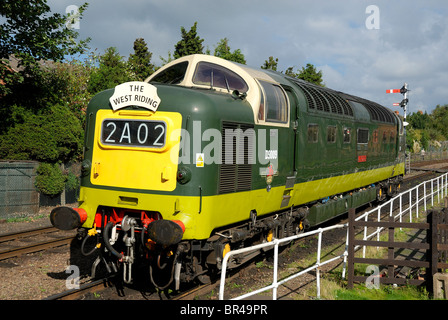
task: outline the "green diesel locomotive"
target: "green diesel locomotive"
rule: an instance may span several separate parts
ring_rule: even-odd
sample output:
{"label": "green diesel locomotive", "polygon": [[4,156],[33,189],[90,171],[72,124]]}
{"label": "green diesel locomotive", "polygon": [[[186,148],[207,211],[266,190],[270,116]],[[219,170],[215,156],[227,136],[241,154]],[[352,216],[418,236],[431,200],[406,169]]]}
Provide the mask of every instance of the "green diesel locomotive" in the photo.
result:
{"label": "green diesel locomotive", "polygon": [[[92,271],[102,262],[111,271],[122,269],[125,282],[132,282],[134,266],[145,266],[152,283],[158,288],[179,287],[180,283],[195,280],[207,282],[210,274],[220,271],[222,258],[229,250],[292,235],[367,203],[384,198],[397,192],[404,174],[404,145],[403,124],[399,116],[381,105],[358,97],[318,86],[268,70],[257,70],[209,55],[192,55],[170,62],[143,82],[129,82],[97,94],[89,103],[86,116],[85,148],[78,208],[59,207],[51,212],[50,218],[54,226],[63,229],[77,228],[81,238],[97,238],[95,250],[85,248],[87,241],[83,241],[83,252],[98,254]],[[258,252],[236,257],[230,263],[230,267],[239,266]]]}

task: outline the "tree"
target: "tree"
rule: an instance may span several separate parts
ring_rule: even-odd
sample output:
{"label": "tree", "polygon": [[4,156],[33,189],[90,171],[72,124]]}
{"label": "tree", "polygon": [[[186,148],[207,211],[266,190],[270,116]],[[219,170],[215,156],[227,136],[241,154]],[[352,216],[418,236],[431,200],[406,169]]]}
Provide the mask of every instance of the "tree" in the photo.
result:
{"label": "tree", "polygon": [[294,73],[293,67],[288,67],[285,71],[285,75],[296,78],[298,78],[299,74],[295,72]]}
{"label": "tree", "polygon": [[272,57],[271,55],[267,61],[266,59],[264,65],[261,66],[262,69],[269,69],[275,71],[277,71],[278,62],[278,58],[277,57],[274,61],[273,55]]}
{"label": "tree", "polygon": [[139,38],[134,41],[133,50],[134,48],[134,53],[131,53],[128,62],[130,68],[134,75],[135,80],[142,81],[144,80],[154,72],[154,65],[150,61],[152,57],[152,53],[148,49],[147,45],[143,38]]}
{"label": "tree", "polygon": [[223,38],[218,43],[216,49],[215,47],[214,56],[215,56],[231,61],[238,62],[236,63],[246,64],[246,62],[245,58],[240,49],[236,49],[232,53],[228,44],[229,40],[227,38]]}
{"label": "tree", "polygon": [[[64,86],[52,70],[54,66],[54,62],[63,60],[68,55],[83,52],[87,47],[88,39],[77,42],[78,33],[73,29],[66,28],[65,24],[69,16],[51,12],[46,0],[33,0],[25,1],[3,0],[0,4],[0,51],[0,95],[1,99],[0,110],[0,135],[5,133],[10,127],[23,122],[27,113],[38,114],[50,106],[60,102],[65,92],[59,89]],[[87,2],[79,7],[79,19],[87,7]]]}
{"label": "tree", "polygon": [[322,76],[322,72],[320,69],[317,73],[317,71],[313,64],[307,63],[306,67],[302,67],[297,77],[298,78],[317,85],[324,87],[325,85],[323,82]]}
{"label": "tree", "polygon": [[[64,55],[79,53],[85,49],[89,40],[84,40],[77,43],[75,40],[79,34],[74,29],[66,28],[65,24],[69,16],[56,13],[51,14],[50,7],[46,4],[47,0],[30,0],[26,1],[4,0],[0,4],[0,15],[4,17],[4,22],[0,26],[0,59],[7,59],[10,55],[20,53],[22,57],[27,56],[36,60],[42,59],[55,61],[64,59]],[[88,4],[84,3],[78,10],[80,19]]]}
{"label": "tree", "polygon": [[204,48],[202,44],[204,40],[200,38],[197,34],[197,22],[195,22],[191,29],[187,32],[184,27],[181,27],[181,31],[182,39],[175,45],[174,58],[176,59],[185,56],[193,54],[202,54]]}
{"label": "tree", "polygon": [[424,113],[420,111],[419,112],[410,114],[407,118],[407,120],[411,126],[415,129],[424,129],[429,128],[431,119],[430,118],[430,117],[426,112]]}
{"label": "tree", "polygon": [[[66,28],[65,24],[70,14],[64,15],[57,13],[51,13],[50,7],[46,4],[47,0],[31,0],[27,1],[3,0],[0,4],[0,14],[3,22],[0,26],[0,59],[2,60],[0,64],[0,74],[4,83],[0,87],[0,95],[11,94],[12,90],[8,87],[15,83],[23,81],[25,75],[29,76],[35,73],[32,69],[38,67],[36,63],[40,60],[47,60],[58,61],[63,60],[66,55],[80,53],[86,49],[89,39],[76,42],[78,34],[74,29]],[[16,77],[12,77],[8,72],[11,68],[8,60],[11,56],[15,56],[19,61],[19,66],[24,67],[17,71]],[[79,17],[80,19],[88,4],[84,3],[79,9]]]}
{"label": "tree", "polygon": [[448,125],[447,127],[448,119],[448,104],[443,106],[437,105],[436,107],[433,111],[431,115],[432,121],[432,126],[439,131],[447,138],[448,138]]}
{"label": "tree", "polygon": [[102,56],[99,57],[99,67],[92,72],[89,83],[88,87],[89,93],[95,94],[106,89],[113,88],[117,85],[124,82],[131,80],[132,76],[129,70],[127,63],[123,61],[123,57],[119,55],[118,50],[114,47],[109,47]]}

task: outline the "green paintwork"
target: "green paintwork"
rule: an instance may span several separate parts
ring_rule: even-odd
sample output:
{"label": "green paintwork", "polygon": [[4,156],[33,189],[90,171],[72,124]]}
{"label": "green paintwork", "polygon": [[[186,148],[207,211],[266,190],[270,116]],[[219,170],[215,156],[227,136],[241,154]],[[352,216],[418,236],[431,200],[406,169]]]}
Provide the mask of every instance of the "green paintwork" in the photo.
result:
{"label": "green paintwork", "polygon": [[[93,185],[88,174],[83,175],[81,184],[88,192],[90,197],[94,197],[95,190],[105,198],[108,191],[115,196],[122,192],[128,195],[149,196],[154,194],[159,202],[163,195],[173,203],[163,207],[172,208],[172,212],[165,214],[176,218],[176,195],[186,208],[197,208],[205,204],[200,214],[188,220],[189,238],[202,238],[208,236],[213,229],[223,226],[222,223],[231,224],[248,219],[250,211],[258,206],[260,215],[286,209],[290,206],[309,204],[331,195],[340,194],[379,181],[403,174],[403,154],[398,152],[398,140],[404,141],[398,133],[398,119],[393,123],[372,122],[366,108],[354,106],[352,117],[311,110],[301,89],[282,75],[266,71],[273,78],[286,90],[290,103],[290,120],[289,127],[276,127],[278,136],[278,173],[274,176],[271,186],[275,192],[270,193],[267,187],[266,176],[260,175],[260,170],[264,170],[268,165],[257,162],[251,165],[251,181],[250,190],[233,194],[219,195],[219,175],[222,165],[218,164],[208,164],[201,168],[196,167],[193,162],[196,153],[200,153],[213,142],[202,138],[203,131],[213,128],[221,132],[222,125],[228,123],[254,127],[255,133],[262,129],[267,129],[268,140],[272,137],[269,133],[270,126],[255,124],[252,108],[246,100],[233,97],[229,94],[208,89],[189,88],[173,85],[154,84],[162,101],[157,111],[176,112],[182,114],[182,128],[188,132],[192,142],[189,146],[181,144],[181,156],[189,153],[189,164],[180,164],[179,168],[185,168],[191,172],[191,180],[184,184],[178,183],[173,192],[142,190]],[[371,190],[353,197],[344,196],[342,200],[314,207],[310,211],[310,223],[317,224],[326,220],[346,209],[346,205],[357,206],[368,202],[375,198]],[[85,163],[93,163],[92,155],[94,146],[94,139],[96,112],[101,109],[110,109],[109,98],[113,93],[112,89],[98,94],[90,102],[87,111],[87,122],[85,142]],[[357,128],[369,129],[370,135],[368,145],[358,145],[356,139]],[[221,205],[225,203],[232,210],[231,219],[214,219],[214,213],[226,214],[222,209],[213,207],[214,203]],[[317,143],[309,143],[307,126],[316,123],[319,127],[319,138]],[[336,126],[336,143],[328,143],[326,138],[328,126]],[[383,143],[381,134],[385,131],[394,131],[395,141]],[[343,143],[343,130],[350,127],[352,133],[350,143]],[[287,177],[294,177],[294,188],[285,188]],[[283,196],[292,196],[286,207],[281,205]],[[374,130],[378,130],[378,142],[374,142],[372,137]],[[180,216],[192,216],[193,212],[180,212]],[[195,235],[193,223],[202,228]],[[366,157],[366,162],[358,162],[359,156]],[[92,211],[95,209],[84,202],[85,207]],[[102,205],[101,200],[95,199],[95,205]],[[107,205],[113,205],[113,201],[109,199]],[[192,204],[184,204],[191,199]],[[96,212],[88,212],[91,217]],[[195,126],[200,123],[200,130]],[[148,210],[153,208],[142,208]]]}

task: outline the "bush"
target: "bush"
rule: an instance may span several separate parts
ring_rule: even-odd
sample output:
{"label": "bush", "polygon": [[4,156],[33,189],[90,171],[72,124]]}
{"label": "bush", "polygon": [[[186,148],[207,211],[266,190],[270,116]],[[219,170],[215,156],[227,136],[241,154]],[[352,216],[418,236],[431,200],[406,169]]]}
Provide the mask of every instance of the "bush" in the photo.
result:
{"label": "bush", "polygon": [[59,194],[63,191],[65,187],[65,183],[67,179],[67,176],[63,174],[58,164],[41,163],[37,169],[37,174],[35,185],[39,192],[50,196],[54,196]]}
{"label": "bush", "polygon": [[7,131],[4,135],[0,136],[0,158],[14,160],[36,160],[41,162],[54,163],[60,161],[67,162],[78,157],[82,154],[82,148],[83,132],[80,121],[67,107],[57,105],[49,108],[49,110],[41,114],[36,115],[31,113],[25,113],[23,116],[23,122],[16,124]]}

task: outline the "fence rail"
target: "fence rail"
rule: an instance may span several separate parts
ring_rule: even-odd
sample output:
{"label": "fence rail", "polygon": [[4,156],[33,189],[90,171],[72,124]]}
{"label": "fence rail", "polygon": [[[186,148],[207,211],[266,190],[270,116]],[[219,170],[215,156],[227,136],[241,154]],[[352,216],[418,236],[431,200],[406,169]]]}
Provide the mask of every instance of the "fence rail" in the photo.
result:
{"label": "fence rail", "polygon": [[[262,288],[236,298],[233,300],[240,300],[267,290],[273,289],[273,300],[276,300],[277,296],[277,290],[279,286],[289,281],[314,269],[316,269],[318,278],[317,283],[318,296],[320,296],[320,272],[319,268],[334,261],[342,258],[346,255],[345,252],[341,255],[325,261],[321,261],[322,236],[324,232],[331,230],[342,228],[346,228],[348,224],[340,224],[324,228],[320,228],[316,230],[301,234],[280,239],[274,239],[273,241],[228,252],[225,256],[222,263],[222,267],[221,280],[219,292],[219,299],[224,300],[224,288],[227,264],[230,257],[236,255],[274,246],[274,264],[273,281],[271,285]],[[278,246],[282,243],[313,235],[319,234],[318,242],[317,257],[316,263],[312,266],[288,277],[279,281],[278,278]]]}
{"label": "fence rail", "polygon": [[[323,233],[338,228],[347,228],[349,223],[332,226],[281,239],[275,239],[271,242],[264,243],[254,246],[240,249],[228,252],[223,259],[219,292],[219,299],[223,301],[226,275],[226,270],[228,261],[232,256],[269,247],[274,247],[274,257],[273,280],[271,284],[262,288],[232,299],[235,300],[240,300],[268,290],[273,290],[273,300],[277,300],[277,293],[278,287],[284,283],[311,271],[316,269],[317,298],[320,298],[320,268],[324,265],[339,259],[343,259],[344,264],[342,274],[345,279],[348,251],[349,230],[347,230],[346,247],[344,253],[331,259],[324,261],[321,260],[322,239]],[[364,219],[363,223],[368,222],[370,217],[374,216],[378,222],[381,222],[381,209],[389,209],[389,216],[393,217],[394,221],[399,220],[397,226],[402,228],[408,226],[402,219],[407,216],[410,222],[417,217],[418,219],[421,210],[426,211],[428,205],[434,206],[435,201],[440,202],[448,193],[448,172],[435,178],[424,182],[396,196],[388,201],[373,209],[364,213],[355,219],[357,221]],[[279,281],[278,278],[278,247],[281,243],[307,237],[315,234],[319,234],[316,263],[308,268]],[[380,234],[385,228],[371,220],[370,227],[374,226],[374,231],[369,234],[368,228],[365,224],[363,235],[364,242],[377,236],[375,242],[378,247],[381,244],[380,239]],[[355,251],[363,247],[363,258],[365,258],[367,242],[362,245],[355,245]],[[393,212],[394,204],[398,205],[398,212],[394,217]],[[408,205],[403,204],[403,197],[408,197],[409,201]]]}
{"label": "fence rail", "polygon": [[[395,228],[409,228],[425,230],[430,230],[431,225],[428,223],[414,223],[396,222],[393,216],[389,214],[389,220],[376,222],[370,221],[355,220],[355,213],[354,209],[349,209],[349,225],[348,270],[348,288],[352,289],[355,281],[364,282],[372,276],[355,276],[354,267],[356,263],[387,266],[387,277],[382,277],[378,278],[378,283],[397,284],[403,284],[420,285],[426,282],[426,280],[418,279],[407,279],[395,277],[395,266],[401,266],[425,268],[430,268],[430,262],[426,261],[406,260],[395,258],[395,248],[422,250],[431,250],[430,243],[412,242],[399,242],[395,241]],[[376,227],[388,229],[388,241],[355,240],[356,228],[360,226],[363,227]],[[358,246],[375,246],[388,248],[387,258],[359,258],[355,257],[355,248]]]}
{"label": "fence rail", "polygon": [[410,162],[417,162],[433,160],[444,160],[448,159],[448,151],[446,150],[442,150],[438,151],[433,151],[421,153],[408,153],[409,158]]}

